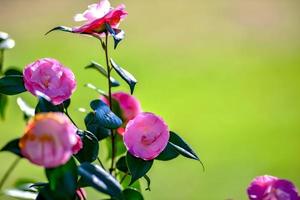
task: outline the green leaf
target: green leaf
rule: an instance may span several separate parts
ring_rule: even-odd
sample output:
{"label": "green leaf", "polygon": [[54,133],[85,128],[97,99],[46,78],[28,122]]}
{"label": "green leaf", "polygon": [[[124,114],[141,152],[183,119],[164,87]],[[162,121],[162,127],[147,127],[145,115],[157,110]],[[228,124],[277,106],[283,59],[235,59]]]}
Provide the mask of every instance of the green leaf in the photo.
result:
{"label": "green leaf", "polygon": [[111,111],[109,107],[102,101],[98,99],[99,100],[96,100],[92,101],[90,105],[93,110],[94,110],[96,114],[95,115],[98,121],[99,125],[109,129],[115,129],[119,128],[122,124],[123,123],[121,119]]}
{"label": "green leaf", "polygon": [[179,153],[185,157],[200,161],[199,157],[196,154],[192,149],[180,136],[175,133],[171,131],[170,134],[169,142],[177,151]]}
{"label": "green leaf", "polygon": [[122,191],[121,186],[117,180],[102,168],[101,167],[97,165],[93,165],[89,163],[84,163],[79,166],[78,170],[82,180],[85,184],[83,185],[87,185],[90,186],[99,191],[109,195],[114,198],[119,200],[123,199]]}
{"label": "green leaf", "polygon": [[171,160],[179,156],[179,154],[175,147],[169,143],[168,143],[165,149],[160,153],[158,157],[155,158],[156,160],[167,161]]}
{"label": "green leaf", "polygon": [[61,105],[55,105],[51,103],[51,102],[47,100],[43,97],[39,97],[39,100],[37,105],[35,109],[35,113],[37,114],[37,113],[54,112],[64,112],[63,109],[62,103]]}
{"label": "green leaf", "polygon": [[88,113],[84,120],[87,130],[94,134],[97,137],[99,141],[104,139],[110,136],[110,130],[103,127],[100,124],[97,117],[96,118],[96,113],[92,112]]}
{"label": "green leaf", "polygon": [[15,41],[12,39],[10,37],[7,33],[3,32],[0,32],[0,50],[10,49],[14,47],[15,45]]}
{"label": "green leaf", "polygon": [[129,169],[131,176],[131,180],[130,185],[140,178],[147,174],[147,173],[151,168],[153,164],[153,160],[147,161],[143,160],[139,158],[137,158],[133,156],[128,152],[126,156],[126,159],[127,165]]}
{"label": "green leaf", "polygon": [[[108,78],[108,74],[106,70],[99,64],[93,61],[92,61],[90,65],[86,66],[85,69],[93,69],[97,70],[101,74],[107,78]],[[116,87],[120,85],[118,81],[112,77],[110,77],[111,86],[114,87]]]}
{"label": "green leaf", "polygon": [[57,27],[56,27],[48,31],[45,35],[46,35],[54,31],[58,31],[56,30],[67,32],[71,32],[72,34],[73,30],[72,32],[72,28],[64,26],[59,26]]}
{"label": "green leaf", "polygon": [[141,193],[137,190],[133,188],[126,188],[123,192],[123,194],[125,198],[125,200],[142,200],[144,199]]}
{"label": "green leaf", "polygon": [[95,91],[100,94],[104,96],[107,96],[106,92],[98,88],[94,85],[90,83],[86,83],[85,86],[86,87]]}
{"label": "green leaf", "polygon": [[151,184],[151,180],[146,174],[144,177],[147,183],[147,186],[146,191],[149,190],[147,191],[151,191],[151,187],[150,189]]}
{"label": "green leaf", "polygon": [[10,75],[17,75],[21,76],[24,74],[18,69],[13,67],[8,69],[3,73],[7,76]]}
{"label": "green leaf", "polygon": [[114,49],[116,49],[119,43],[123,40],[125,36],[125,32],[123,30],[119,29],[115,29],[111,27],[108,23],[105,23],[106,29],[113,37],[114,41]]}
{"label": "green leaf", "polygon": [[75,156],[80,163],[87,162],[92,162],[96,160],[98,156],[99,149],[99,145],[97,137],[95,135],[88,131],[80,131],[80,136],[83,143],[83,147]]}
{"label": "green leaf", "polygon": [[37,194],[36,192],[26,191],[18,189],[8,189],[4,191],[4,194],[7,196],[15,198],[15,199],[34,200],[37,198]]}
{"label": "green leaf", "polygon": [[0,117],[3,121],[5,118],[5,114],[6,108],[8,101],[8,99],[6,95],[0,94]]}
{"label": "green leaf", "polygon": [[49,183],[49,187],[50,191],[55,192],[55,200],[72,200],[74,197],[76,192],[77,186],[77,179],[78,175],[76,163],[72,157],[67,163],[61,166],[54,168],[49,169],[51,168],[46,169],[46,175],[48,179]]}
{"label": "green leaf", "polygon": [[12,140],[5,145],[0,151],[2,152],[3,151],[7,151],[12,153],[20,157],[23,157],[21,153],[21,151],[19,145],[19,141],[20,139],[19,138],[17,139]]}
{"label": "green leaf", "polygon": [[0,93],[8,95],[14,95],[22,93],[26,91],[26,89],[24,86],[23,76],[17,75],[10,75],[8,76],[4,76],[0,78]]}
{"label": "green leaf", "polygon": [[69,107],[71,103],[71,99],[68,99],[64,101],[63,104],[63,108],[67,110]]}
{"label": "green leaf", "polygon": [[120,157],[116,164],[116,168],[121,171],[125,173],[128,173],[128,169],[126,161],[126,156],[122,156],[121,159]]}
{"label": "green leaf", "polygon": [[137,82],[137,81],[134,76],[124,69],[118,65],[112,60],[114,59],[110,59],[111,65],[124,81],[126,81],[130,88],[131,94],[133,94],[135,86]]}

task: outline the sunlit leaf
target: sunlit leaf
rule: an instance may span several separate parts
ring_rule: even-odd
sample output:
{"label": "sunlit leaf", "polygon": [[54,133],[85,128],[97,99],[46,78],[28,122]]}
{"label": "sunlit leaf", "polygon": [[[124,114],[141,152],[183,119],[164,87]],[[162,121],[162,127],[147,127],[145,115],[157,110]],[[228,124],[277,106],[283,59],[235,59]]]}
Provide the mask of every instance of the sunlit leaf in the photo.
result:
{"label": "sunlit leaf", "polygon": [[112,60],[114,59],[110,59],[111,65],[124,81],[126,81],[130,88],[131,94],[133,94],[135,86],[137,82],[137,81],[134,76],[124,69],[118,65]]}
{"label": "sunlit leaf", "polygon": [[158,157],[154,158],[157,160],[168,161],[173,159],[179,156],[179,152],[177,150],[174,146],[169,143],[171,142],[169,142],[164,150],[160,153]]}
{"label": "sunlit leaf", "polygon": [[81,181],[85,183],[86,186],[90,186],[99,191],[109,195],[114,198],[118,200],[122,200],[123,198],[121,186],[117,180],[106,171],[104,169],[97,165],[93,165],[88,163],[84,163],[79,166],[78,170],[81,177]]}
{"label": "sunlit leaf", "polygon": [[[85,69],[94,69],[96,70],[105,77],[108,78],[108,74],[106,70],[99,64],[93,61],[92,61],[90,65],[86,66]],[[111,86],[114,87],[116,87],[120,85],[118,81],[112,77],[110,77]]]}
{"label": "sunlit leaf", "polygon": [[24,114],[25,119],[28,119],[34,116],[35,114],[35,109],[29,106],[28,105],[21,97],[18,97],[17,99],[17,103],[20,109]]}
{"label": "sunlit leaf", "polygon": [[45,35],[46,35],[54,31],[58,31],[57,30],[59,31],[70,32],[72,33],[72,31],[73,33],[72,28],[64,26],[59,26],[57,27],[56,27],[48,31]]}
{"label": "sunlit leaf", "polygon": [[8,189],[4,191],[4,194],[7,196],[12,197],[18,199],[30,200],[34,200],[36,199],[38,194],[35,192],[25,191],[18,189]]}

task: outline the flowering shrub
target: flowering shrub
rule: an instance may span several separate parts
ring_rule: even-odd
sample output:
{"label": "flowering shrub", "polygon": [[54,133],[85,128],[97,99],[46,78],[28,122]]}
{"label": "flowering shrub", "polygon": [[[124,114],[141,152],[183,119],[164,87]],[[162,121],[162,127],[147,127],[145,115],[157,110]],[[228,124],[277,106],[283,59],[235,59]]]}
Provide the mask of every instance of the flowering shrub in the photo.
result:
{"label": "flowering shrub", "polygon": [[[138,181],[143,178],[147,183],[146,190],[150,190],[150,177],[147,175],[154,163],[160,161],[169,161],[181,155],[188,158],[200,161],[197,155],[192,149],[177,133],[169,131],[169,127],[163,118],[149,112],[143,112],[140,103],[133,95],[137,81],[132,74],[117,64],[113,59],[108,57],[108,45],[110,36],[114,39],[115,49],[124,37],[124,32],[119,28],[120,22],[128,15],[123,4],[113,9],[108,0],[103,0],[96,4],[90,5],[86,11],[74,17],[75,21],[84,21],[83,25],[72,28],[61,26],[54,28],[47,33],[57,30],[94,37],[99,40],[104,53],[106,68],[95,62],[91,62],[86,68],[96,70],[107,79],[108,87],[107,93],[99,90],[89,83],[87,86],[101,93],[101,97],[90,101],[91,111],[87,113],[84,119],[85,127],[78,127],[68,112],[72,95],[76,88],[76,81],[74,73],[58,61],[52,58],[43,58],[25,66],[23,72],[11,68],[4,71],[3,66],[4,50],[14,47],[14,41],[5,33],[0,33],[1,60],[0,71],[1,75],[0,82],[0,114],[4,120],[7,95],[18,95],[24,92],[29,92],[39,100],[33,109],[19,97],[17,101],[27,123],[24,134],[6,144],[1,150],[11,152],[18,156],[7,174],[11,172],[20,159],[27,159],[33,164],[43,167],[47,178],[47,182],[29,183],[25,189],[18,188],[12,191],[5,192],[8,195],[20,198],[28,197],[28,191],[30,194],[29,199],[46,200],[84,200],[89,198],[83,187],[91,187],[115,200],[143,199],[141,186]],[[112,92],[112,89],[121,84],[111,76],[112,69],[116,71],[119,76],[128,84],[130,92]],[[105,140],[108,145],[109,166],[104,165],[99,156],[104,151],[99,151],[99,147]],[[6,181],[7,175],[0,183],[0,189]]]}

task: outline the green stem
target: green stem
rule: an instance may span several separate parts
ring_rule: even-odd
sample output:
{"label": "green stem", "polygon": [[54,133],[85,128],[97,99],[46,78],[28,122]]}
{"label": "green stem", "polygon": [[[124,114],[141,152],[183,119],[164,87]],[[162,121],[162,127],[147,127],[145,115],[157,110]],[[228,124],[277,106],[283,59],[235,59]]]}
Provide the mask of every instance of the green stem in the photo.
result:
{"label": "green stem", "polygon": [[[112,88],[110,80],[111,74],[111,68],[109,64],[108,49],[108,33],[106,33],[105,42],[105,49],[104,47],[106,62],[108,78],[108,99],[111,112],[112,110],[112,92],[111,90]],[[110,130],[111,134],[112,149],[111,166],[109,170],[111,175],[114,170],[115,154],[115,136],[113,131],[112,129]]]}
{"label": "green stem", "polygon": [[3,186],[9,177],[10,175],[16,167],[21,159],[20,157],[16,158],[15,160],[8,169],[3,176],[0,182],[0,190],[1,190]]}
{"label": "green stem", "polygon": [[124,174],[120,181],[120,183],[121,185],[126,178],[128,174],[128,172]]}
{"label": "green stem", "polygon": [[99,157],[97,157],[97,159],[101,167],[105,170],[105,168]]}
{"label": "green stem", "polygon": [[0,75],[4,74],[3,73],[3,69],[4,57],[4,50],[0,50]]}

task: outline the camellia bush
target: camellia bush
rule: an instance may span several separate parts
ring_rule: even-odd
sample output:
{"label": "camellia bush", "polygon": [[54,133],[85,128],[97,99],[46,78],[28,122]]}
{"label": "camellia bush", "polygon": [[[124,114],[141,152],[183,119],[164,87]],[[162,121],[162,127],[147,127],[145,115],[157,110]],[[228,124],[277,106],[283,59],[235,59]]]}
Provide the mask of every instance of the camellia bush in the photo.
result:
{"label": "camellia bush", "polygon": [[[87,82],[86,87],[94,90],[100,94],[100,98],[91,100],[90,105],[90,112],[80,108],[79,110],[86,113],[84,120],[85,127],[79,127],[73,120],[68,111],[71,101],[72,94],[76,91],[76,79],[74,73],[59,61],[52,58],[42,58],[26,65],[22,72],[12,66],[4,70],[4,55],[5,51],[14,47],[16,42],[7,34],[0,31],[0,118],[4,120],[9,96],[29,92],[38,99],[35,108],[30,107],[21,97],[17,97],[17,103],[24,116],[26,124],[23,135],[7,143],[0,151],[5,152],[10,152],[16,155],[16,159],[4,174],[0,182],[1,191],[6,181],[21,159],[27,159],[33,164],[44,168],[47,182],[18,180],[14,189],[8,189],[1,193],[1,200],[3,195],[19,199],[54,200],[87,200],[88,196],[84,188],[89,187],[93,188],[108,199],[115,200],[143,200],[142,191],[146,190],[150,191],[150,177],[147,175],[155,162],[173,160],[180,155],[197,161],[204,167],[198,156],[187,143],[176,133],[172,131],[162,117],[150,112],[144,112],[139,102],[133,95],[137,81],[134,76],[109,57],[109,41],[113,41],[115,50],[124,37],[124,31],[119,28],[120,22],[124,20],[128,14],[123,4],[113,8],[107,0],[103,0],[96,4],[89,5],[87,10],[80,14],[75,15],[74,20],[79,22],[83,21],[83,25],[73,28],[62,26],[53,28],[47,34],[57,30],[96,38],[103,50],[104,66],[95,62],[90,62],[84,69],[94,69],[107,80],[107,93]],[[252,200],[300,200],[297,188],[288,180],[266,175],[257,177],[251,182],[247,190],[248,198]],[[121,84],[110,75],[113,69],[129,86],[129,93],[120,91],[115,92],[111,91]],[[108,158],[105,162],[101,161],[102,154],[108,152]],[[140,184],[141,179],[147,184],[143,189]],[[102,150],[107,146],[107,151]]]}
{"label": "camellia bush", "polygon": [[[61,26],[51,29],[47,34],[57,30],[96,38],[103,49],[104,67],[93,61],[84,68],[98,71],[100,75],[107,79],[107,92],[102,91],[91,84],[87,84],[86,86],[100,93],[101,97],[91,100],[90,109],[83,120],[86,127],[78,127],[68,112],[72,95],[76,90],[76,79],[74,73],[59,61],[52,58],[41,58],[25,66],[23,73],[13,67],[3,71],[4,50],[14,47],[14,41],[5,33],[1,33],[0,98],[0,116],[4,120],[8,96],[29,92],[38,99],[35,108],[31,108],[22,98],[18,97],[17,102],[24,115],[26,126],[23,135],[7,143],[1,150],[13,153],[18,157],[5,174],[0,183],[0,189],[21,159],[27,159],[33,164],[44,168],[48,182],[23,183],[12,190],[7,190],[5,194],[12,197],[42,200],[84,200],[89,198],[84,189],[84,187],[91,187],[115,200],[138,200],[143,199],[142,190],[150,190],[150,178],[147,174],[155,162],[166,161],[174,159],[180,155],[200,162],[200,159],[188,144],[176,133],[172,131],[162,117],[150,112],[143,112],[140,103],[133,95],[137,81],[132,74],[127,71],[109,56],[109,40],[113,41],[115,50],[124,37],[124,31],[119,28],[120,22],[126,18],[127,13],[123,4],[113,8],[107,0],[103,0],[97,4],[89,5],[87,10],[75,16],[74,21],[83,22],[83,25],[72,28]],[[130,93],[120,91],[116,92],[111,91],[121,84],[110,75],[113,69],[128,85]],[[99,155],[107,145],[109,162],[102,162]],[[143,189],[139,182],[142,178],[148,186]],[[104,163],[110,163],[106,167]],[[101,144],[101,151],[98,150]]]}

